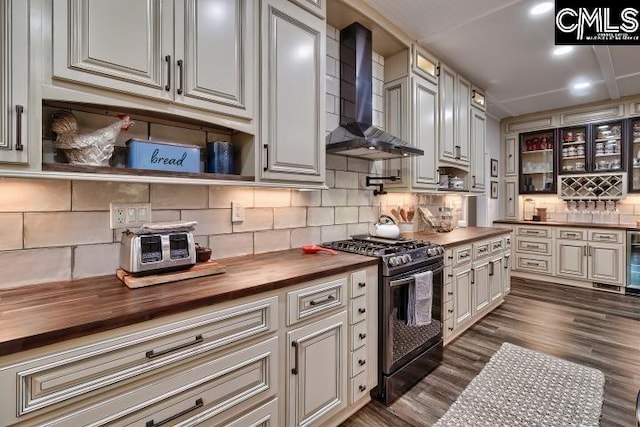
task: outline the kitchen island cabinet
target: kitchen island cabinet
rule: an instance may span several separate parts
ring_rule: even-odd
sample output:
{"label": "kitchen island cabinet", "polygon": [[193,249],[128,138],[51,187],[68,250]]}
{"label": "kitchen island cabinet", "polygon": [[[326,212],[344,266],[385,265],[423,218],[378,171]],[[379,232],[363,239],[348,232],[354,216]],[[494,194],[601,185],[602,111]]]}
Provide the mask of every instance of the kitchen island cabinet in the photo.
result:
{"label": "kitchen island cabinet", "polygon": [[[113,278],[91,279],[0,292],[4,340],[0,345],[5,355],[0,358],[0,376],[3,394],[18,399],[0,409],[0,425],[39,425],[46,422],[56,425],[144,423],[157,423],[170,419],[196,423],[241,425],[251,419],[268,420],[278,426],[286,407],[288,426],[338,424],[370,400],[367,391],[376,385],[377,340],[369,338],[363,345],[353,333],[371,337],[377,336],[377,259],[344,253],[335,256],[301,254],[299,249],[226,260],[226,274],[131,290]],[[18,325],[20,314],[8,308],[6,304],[21,305],[28,312],[25,293],[48,294],[49,310],[22,330]],[[332,377],[336,387],[316,388],[318,381],[329,384]],[[42,311],[35,298],[31,300],[33,312]],[[326,399],[322,391],[334,391],[334,400]],[[280,380],[286,367],[290,386]],[[359,370],[349,369],[348,360],[354,360]],[[281,307],[287,307],[288,312],[299,316],[285,316]],[[16,352],[20,344],[34,348]],[[17,342],[6,335],[23,336]],[[313,360],[322,362],[322,370]],[[349,342],[355,343],[351,353]]]}

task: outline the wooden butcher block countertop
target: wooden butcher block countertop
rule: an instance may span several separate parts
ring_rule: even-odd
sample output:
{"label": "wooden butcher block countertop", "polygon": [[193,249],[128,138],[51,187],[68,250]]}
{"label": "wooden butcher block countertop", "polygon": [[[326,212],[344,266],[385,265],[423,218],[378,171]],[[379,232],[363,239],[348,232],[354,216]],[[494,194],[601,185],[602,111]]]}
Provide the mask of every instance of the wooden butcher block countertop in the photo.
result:
{"label": "wooden butcher block countertop", "polygon": [[468,227],[466,228],[458,228],[454,229],[450,232],[442,233],[416,233],[415,238],[444,246],[446,248],[461,245],[501,235],[511,232],[511,229],[507,228],[491,227]]}
{"label": "wooden butcher block countertop", "polygon": [[136,289],[129,289],[113,275],[46,284],[41,284],[0,291],[0,356],[95,333],[197,308],[277,289],[344,272],[377,264],[377,258],[341,252],[336,255],[320,252],[316,254],[304,254],[299,248],[289,250],[220,260],[226,267],[226,272],[222,274],[185,280]]}

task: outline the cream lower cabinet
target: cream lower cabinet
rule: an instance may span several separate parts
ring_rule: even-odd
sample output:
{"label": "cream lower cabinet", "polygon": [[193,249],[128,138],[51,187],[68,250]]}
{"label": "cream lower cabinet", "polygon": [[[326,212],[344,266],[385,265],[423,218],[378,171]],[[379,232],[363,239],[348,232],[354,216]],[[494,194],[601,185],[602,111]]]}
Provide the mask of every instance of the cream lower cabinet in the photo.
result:
{"label": "cream lower cabinet", "polygon": [[0,3],[0,149],[0,163],[9,163],[24,164],[28,162],[28,136],[27,129],[28,119],[31,115],[28,101],[29,51],[25,48],[28,44],[29,30],[29,2],[20,0],[7,0]]}
{"label": "cream lower cabinet", "polygon": [[[510,288],[510,275],[504,271],[503,265],[508,264],[508,259],[510,255],[510,246],[505,246],[507,239],[503,235],[496,239],[480,241],[471,245],[465,245],[457,246],[447,249],[445,256],[445,267],[443,305],[444,328],[443,333],[445,345],[463,332],[485,315],[502,303],[504,296]],[[510,233],[508,239],[510,243]]]}
{"label": "cream lower cabinet", "polygon": [[326,22],[287,0],[261,0],[261,118],[262,153],[259,174],[262,180],[275,180],[325,182],[325,102]]}
{"label": "cream lower cabinet", "polygon": [[94,1],[84,0],[53,0],[53,78],[176,103],[245,118],[254,117],[254,68],[255,64],[254,21],[254,0],[177,0],[173,1],[133,0]]}

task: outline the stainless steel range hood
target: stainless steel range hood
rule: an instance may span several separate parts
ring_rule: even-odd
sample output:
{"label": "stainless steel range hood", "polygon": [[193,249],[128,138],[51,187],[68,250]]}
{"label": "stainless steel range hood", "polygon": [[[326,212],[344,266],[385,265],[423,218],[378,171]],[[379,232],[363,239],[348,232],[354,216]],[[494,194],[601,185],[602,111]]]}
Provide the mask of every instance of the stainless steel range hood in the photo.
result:
{"label": "stainless steel range hood", "polygon": [[372,36],[371,31],[356,22],[341,30],[340,35],[340,120],[341,126],[330,133],[326,138],[327,153],[364,158],[370,160],[387,159],[423,155],[423,151],[377,127],[372,126]]}

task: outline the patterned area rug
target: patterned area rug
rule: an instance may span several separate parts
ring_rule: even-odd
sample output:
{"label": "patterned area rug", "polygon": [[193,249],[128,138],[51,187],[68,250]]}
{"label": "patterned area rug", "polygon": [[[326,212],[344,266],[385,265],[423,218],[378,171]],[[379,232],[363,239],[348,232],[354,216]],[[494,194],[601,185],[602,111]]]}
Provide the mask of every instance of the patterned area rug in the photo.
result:
{"label": "patterned area rug", "polygon": [[603,401],[604,375],[601,371],[530,350],[508,343],[504,343],[476,378],[475,377],[442,418],[436,423],[434,427],[495,427],[499,426],[510,427],[530,426],[543,427],[577,426],[582,427],[598,426]]}

